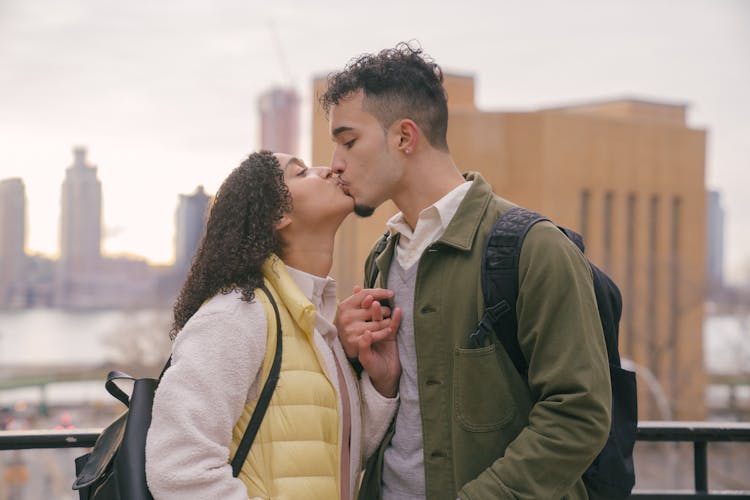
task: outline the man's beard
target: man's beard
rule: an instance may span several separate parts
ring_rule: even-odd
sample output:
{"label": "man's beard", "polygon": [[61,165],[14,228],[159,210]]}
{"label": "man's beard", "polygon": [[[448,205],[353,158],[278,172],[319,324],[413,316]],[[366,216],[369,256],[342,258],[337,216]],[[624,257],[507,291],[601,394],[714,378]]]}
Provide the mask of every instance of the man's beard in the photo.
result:
{"label": "man's beard", "polygon": [[362,217],[370,217],[374,212],[376,208],[359,204],[355,204],[354,208],[354,212],[357,216]]}

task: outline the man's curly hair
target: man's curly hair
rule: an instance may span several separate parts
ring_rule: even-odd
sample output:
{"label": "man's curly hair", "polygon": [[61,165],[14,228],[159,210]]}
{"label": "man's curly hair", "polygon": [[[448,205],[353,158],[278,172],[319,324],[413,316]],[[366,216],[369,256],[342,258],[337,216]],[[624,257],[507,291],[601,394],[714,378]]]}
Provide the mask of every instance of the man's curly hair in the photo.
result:
{"label": "man's curly hair", "polygon": [[441,68],[417,45],[401,42],[395,48],[382,50],[377,54],[365,54],[351,60],[342,71],[330,74],[327,79],[327,89],[319,98],[319,102],[327,117],[331,108],[362,88],[364,95],[364,109],[374,115],[385,129],[399,119],[409,118],[418,125],[432,146],[443,151],[448,151],[446,135],[448,120],[447,98],[443,84],[443,74]]}
{"label": "man's curly hair", "polygon": [[219,189],[212,203],[203,236],[173,310],[174,318],[170,334],[173,339],[204,302],[219,293],[226,294],[236,290],[242,292],[242,299],[248,302],[253,301],[255,289],[263,283],[262,266],[271,253],[281,253],[281,242],[274,228],[283,216],[291,210],[292,200],[279,163],[275,156],[268,150],[252,154],[230,173]]}

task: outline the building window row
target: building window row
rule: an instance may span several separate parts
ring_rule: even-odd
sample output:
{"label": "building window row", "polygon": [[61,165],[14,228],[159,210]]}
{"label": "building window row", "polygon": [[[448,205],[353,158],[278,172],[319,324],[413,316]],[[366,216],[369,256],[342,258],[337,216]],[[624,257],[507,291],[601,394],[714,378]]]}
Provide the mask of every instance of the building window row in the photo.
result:
{"label": "building window row", "polygon": [[[591,249],[600,250],[602,268],[612,275],[614,268],[623,273],[614,276],[623,294],[623,312],[622,329],[624,342],[621,346],[626,357],[633,357],[638,343],[642,342],[647,350],[646,361],[656,376],[663,370],[664,359],[660,359],[666,348],[670,354],[670,376],[676,385],[678,360],[676,349],[680,314],[679,297],[681,256],[680,249],[683,204],[680,197],[660,194],[640,195],[633,192],[622,195],[623,211],[617,209],[620,198],[614,191],[605,191],[601,196],[601,205],[596,202],[591,190],[587,189],[580,192],[580,231]],[[617,234],[623,234],[623,253],[616,250]],[[646,287],[641,294],[635,293],[639,282]],[[638,322],[634,321],[639,311],[646,311]],[[601,227],[592,227],[597,220],[601,220]],[[622,256],[622,262],[615,262],[615,256]],[[646,275],[639,280],[638,273],[645,271]],[[659,321],[660,311],[668,315]],[[659,332],[666,325],[667,331]]]}

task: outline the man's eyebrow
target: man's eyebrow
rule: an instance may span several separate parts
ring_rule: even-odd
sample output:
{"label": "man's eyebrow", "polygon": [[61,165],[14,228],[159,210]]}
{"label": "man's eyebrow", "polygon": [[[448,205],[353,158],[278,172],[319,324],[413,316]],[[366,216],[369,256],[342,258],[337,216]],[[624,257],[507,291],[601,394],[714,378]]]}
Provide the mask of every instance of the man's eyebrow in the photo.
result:
{"label": "man's eyebrow", "polygon": [[332,131],[332,135],[334,138],[344,132],[353,130],[353,128],[352,127],[344,126],[340,126],[342,127],[338,127]]}

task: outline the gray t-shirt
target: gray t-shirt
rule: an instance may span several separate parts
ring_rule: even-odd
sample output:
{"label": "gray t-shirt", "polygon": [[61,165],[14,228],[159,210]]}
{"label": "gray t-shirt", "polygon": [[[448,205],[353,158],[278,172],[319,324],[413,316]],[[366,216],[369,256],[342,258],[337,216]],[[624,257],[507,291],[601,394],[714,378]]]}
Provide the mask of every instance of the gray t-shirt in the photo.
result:
{"label": "gray t-shirt", "polygon": [[388,274],[388,288],[394,291],[393,303],[394,307],[400,307],[404,313],[402,317],[397,339],[402,371],[399,387],[400,403],[395,423],[395,433],[384,454],[383,483],[383,500],[400,500],[425,499],[424,451],[421,413],[419,401],[417,363],[415,347],[413,315],[414,293],[418,262],[406,270],[402,268],[395,254]]}

